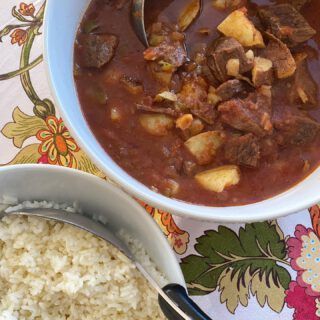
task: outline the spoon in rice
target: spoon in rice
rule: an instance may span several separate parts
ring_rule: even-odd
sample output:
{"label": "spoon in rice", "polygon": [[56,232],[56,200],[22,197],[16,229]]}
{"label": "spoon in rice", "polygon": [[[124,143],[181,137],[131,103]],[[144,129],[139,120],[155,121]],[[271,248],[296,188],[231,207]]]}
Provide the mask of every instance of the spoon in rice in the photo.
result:
{"label": "spoon in rice", "polygon": [[125,243],[108,230],[106,226],[83,215],[78,214],[59,209],[31,208],[33,209],[23,209],[23,211],[7,212],[1,212],[0,217],[11,215],[22,216],[31,216],[65,223],[84,230],[108,242],[118,249],[128,258],[134,263],[136,267],[148,281],[154,289],[156,289],[159,295],[159,303],[163,312],[169,320],[209,320],[211,319],[191,300],[186,291],[185,288],[177,284],[168,284],[162,289],[149,273],[134,256]]}

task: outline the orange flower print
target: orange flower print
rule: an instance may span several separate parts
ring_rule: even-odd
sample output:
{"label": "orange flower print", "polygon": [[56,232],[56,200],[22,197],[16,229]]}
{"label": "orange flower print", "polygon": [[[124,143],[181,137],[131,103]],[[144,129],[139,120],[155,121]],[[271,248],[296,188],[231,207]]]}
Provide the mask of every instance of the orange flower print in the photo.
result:
{"label": "orange flower print", "polygon": [[53,116],[51,116],[46,119],[47,129],[41,130],[36,135],[37,139],[41,141],[39,148],[39,153],[43,156],[47,156],[49,164],[58,164],[62,166],[69,167],[75,167],[76,159],[75,161],[74,154],[75,152],[79,151],[79,147],[71,136],[69,132],[65,126],[62,119],[58,119]]}
{"label": "orange flower print", "polygon": [[153,207],[138,199],[136,199],[141,206],[143,206],[146,211],[153,217],[161,229],[166,236],[168,240],[175,252],[181,255],[187,251],[188,244],[190,240],[190,237],[188,232],[180,229],[176,224],[171,214],[164,211],[159,210]]}
{"label": "orange flower print", "polygon": [[23,15],[24,16],[33,16],[35,12],[35,8],[33,4],[29,4],[29,5],[25,3],[20,3],[19,13]]}
{"label": "orange flower print", "polygon": [[23,45],[26,42],[27,38],[27,32],[25,30],[21,29],[17,29],[13,31],[10,36],[11,38],[11,43],[13,44],[18,43],[19,46]]}

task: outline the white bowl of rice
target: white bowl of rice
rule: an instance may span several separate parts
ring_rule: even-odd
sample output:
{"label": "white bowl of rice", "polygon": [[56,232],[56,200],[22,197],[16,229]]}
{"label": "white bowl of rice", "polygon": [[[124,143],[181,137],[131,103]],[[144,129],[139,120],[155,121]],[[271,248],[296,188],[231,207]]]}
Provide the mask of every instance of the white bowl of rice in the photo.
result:
{"label": "white bowl of rice", "polygon": [[[87,319],[138,320],[165,319],[158,304],[157,293],[140,274],[129,260],[111,245],[87,232],[68,225],[38,218],[9,216],[0,219],[0,320],[44,319],[55,320],[65,319],[72,320]],[[20,165],[0,168],[0,210],[21,210],[25,207],[58,207],[98,217],[116,234],[125,234],[134,254],[153,276],[161,287],[170,282],[186,286],[177,260],[167,241],[151,217],[132,199],[118,189],[102,180],[82,172],[59,167],[40,165]]]}

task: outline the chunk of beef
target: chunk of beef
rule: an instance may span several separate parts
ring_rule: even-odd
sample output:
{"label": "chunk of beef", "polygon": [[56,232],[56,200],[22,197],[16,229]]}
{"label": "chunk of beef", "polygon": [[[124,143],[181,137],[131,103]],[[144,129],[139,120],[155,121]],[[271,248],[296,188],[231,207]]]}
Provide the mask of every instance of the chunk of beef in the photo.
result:
{"label": "chunk of beef", "polygon": [[293,81],[293,86],[290,90],[289,97],[291,102],[302,102],[306,106],[313,105],[317,105],[318,101],[318,87],[312,76],[309,71],[308,66],[307,59],[308,55],[304,53],[299,54],[295,55],[296,65],[297,63],[297,69]]}
{"label": "chunk of beef", "polygon": [[[163,66],[166,70],[163,71],[173,71],[176,68],[181,66],[187,61],[187,55],[184,42],[184,35],[180,33],[176,30],[174,26],[168,25],[161,23],[154,23],[151,28],[149,39],[150,47],[144,51],[144,59],[148,61],[157,61],[163,64]],[[174,69],[173,70],[168,70],[168,68]]]}
{"label": "chunk of beef", "polygon": [[216,89],[216,93],[222,101],[226,101],[231,99],[244,93],[247,91],[247,84],[242,81],[236,79],[232,79],[227,81],[222,84]]}
{"label": "chunk of beef", "polygon": [[299,10],[305,5],[311,1],[312,0],[291,0],[291,5],[295,7],[298,11]]}
{"label": "chunk of beef", "polygon": [[217,112],[213,105],[206,103],[205,103],[198,109],[191,109],[190,112],[208,124],[213,125],[217,116]]}
{"label": "chunk of beef", "polygon": [[267,34],[269,38],[269,42],[265,50],[262,51],[262,56],[272,61],[276,77],[280,79],[286,78],[292,76],[296,70],[296,63],[287,45],[271,34]]}
{"label": "chunk of beef", "polygon": [[289,46],[292,47],[300,43],[302,43],[308,40],[316,34],[316,32],[309,24],[301,14],[289,3],[283,4],[273,5],[259,10],[259,14],[265,26],[270,29],[271,33],[281,40]]}
{"label": "chunk of beef", "polygon": [[235,60],[239,60],[239,73],[242,74],[251,70],[253,66],[253,61],[246,56],[243,46],[239,42],[233,38],[226,37],[222,37],[215,41],[214,41],[212,45],[208,47],[207,54],[207,61],[208,65],[216,79],[221,82],[224,82],[230,78],[230,75],[228,75],[227,65],[229,60],[233,59]]}
{"label": "chunk of beef", "polygon": [[275,127],[278,131],[278,141],[280,145],[303,145],[312,141],[316,137],[320,130],[320,124],[316,121],[312,119],[302,113],[300,114],[291,114],[287,115],[285,119],[279,121],[279,120],[275,122]]}
{"label": "chunk of beef", "polygon": [[100,68],[109,62],[113,57],[118,44],[118,40],[116,36],[108,34],[81,34],[78,39],[79,39],[78,46],[79,58],[80,56],[79,64],[83,67],[87,67]]}
{"label": "chunk of beef", "polygon": [[151,106],[140,104],[136,104],[136,106],[137,110],[149,112],[154,113],[165,114],[169,115],[173,117],[178,117],[182,114],[180,112],[171,108],[165,107],[161,107]]}
{"label": "chunk of beef", "polygon": [[264,136],[273,133],[273,126],[271,122],[271,87],[263,86],[258,89],[256,93],[251,94],[245,99],[235,99],[222,103],[218,108],[222,122],[238,130],[246,132],[250,132],[258,136]]}
{"label": "chunk of beef", "polygon": [[237,136],[233,137],[229,140],[227,142],[225,146],[225,157],[230,163],[235,164],[251,167],[257,167],[260,157],[260,148],[257,137],[250,133],[243,136]]}

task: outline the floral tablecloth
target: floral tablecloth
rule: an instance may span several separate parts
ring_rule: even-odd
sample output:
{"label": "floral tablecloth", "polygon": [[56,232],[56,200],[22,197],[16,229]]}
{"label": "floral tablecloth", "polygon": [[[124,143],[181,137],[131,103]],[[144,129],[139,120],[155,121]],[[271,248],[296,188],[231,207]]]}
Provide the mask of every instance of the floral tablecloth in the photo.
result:
{"label": "floral tablecloth", "polygon": [[[213,223],[205,223],[177,217],[142,203],[148,213],[153,216],[167,237],[181,262],[181,266],[190,292],[198,303],[215,319],[250,319],[313,320],[320,319],[320,206],[316,205],[308,210],[278,220],[238,225],[220,225]],[[70,135],[55,107],[46,81],[42,53],[42,24],[45,4],[44,0],[36,0],[25,3],[21,3],[16,0],[0,0],[0,165],[28,163],[45,163],[76,168],[104,177],[103,173],[91,162]]]}

